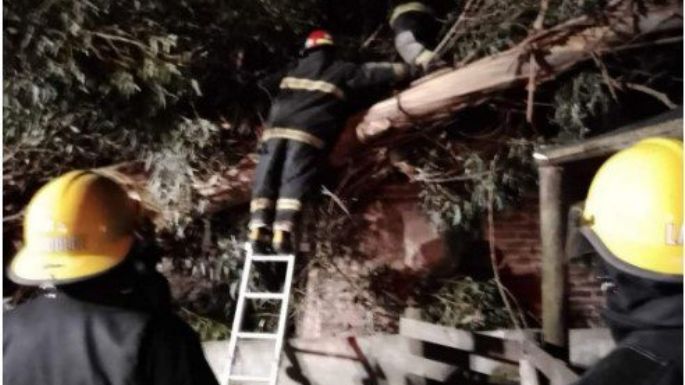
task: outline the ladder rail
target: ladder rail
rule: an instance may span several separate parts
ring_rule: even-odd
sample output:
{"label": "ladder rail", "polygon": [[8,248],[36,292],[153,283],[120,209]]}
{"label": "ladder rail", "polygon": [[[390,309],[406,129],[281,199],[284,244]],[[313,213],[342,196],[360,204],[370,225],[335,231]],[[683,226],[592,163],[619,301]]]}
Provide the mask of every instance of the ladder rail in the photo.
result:
{"label": "ladder rail", "polygon": [[224,372],[224,375],[221,384],[229,385],[230,381],[232,367],[234,360],[239,336],[238,335],[242,327],[243,316],[244,312],[245,292],[246,294],[252,265],[252,249],[248,247],[246,255],[239,290],[238,299],[236,306],[229,343],[229,351],[228,364]]}
{"label": "ladder rail", "polygon": [[270,385],[276,385],[277,380],[280,367],[281,352],[285,335],[285,330],[287,323],[289,301],[292,281],[294,270],[294,263],[295,256],[291,254],[286,257],[288,257],[286,274],[282,292],[283,296],[281,303],[277,332],[277,337],[274,349],[274,360],[272,368]]}

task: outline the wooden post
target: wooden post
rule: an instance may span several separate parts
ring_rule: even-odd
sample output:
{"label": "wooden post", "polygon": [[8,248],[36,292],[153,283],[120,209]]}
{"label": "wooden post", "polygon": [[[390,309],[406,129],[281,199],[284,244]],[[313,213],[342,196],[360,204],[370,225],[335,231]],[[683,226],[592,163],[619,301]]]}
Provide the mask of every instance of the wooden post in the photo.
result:
{"label": "wooden post", "polygon": [[520,385],[539,385],[539,381],[537,371],[531,362],[527,359],[521,359],[519,362],[519,369]]}
{"label": "wooden post", "polygon": [[562,168],[557,166],[545,165],[539,167],[540,209],[540,223],[542,250],[542,308],[543,336],[546,343],[561,348],[566,347],[567,338],[565,316],[565,306],[566,302],[565,283],[566,279],[565,272],[564,233],[562,186]]}
{"label": "wooden post", "polygon": [[[424,345],[422,341],[418,340],[407,339],[406,341],[408,352],[415,356],[424,357]],[[421,310],[416,305],[413,299],[408,300],[408,307],[405,308],[403,317],[406,318],[416,320],[421,320]],[[414,376],[405,377],[406,384],[411,385],[426,385],[427,381],[423,378]]]}
{"label": "wooden post", "polygon": [[[418,307],[410,306],[413,304],[409,304],[411,305],[405,308],[403,317],[406,318],[416,320],[421,320],[421,311]],[[408,344],[409,352],[417,356],[423,356],[423,343],[419,341],[409,341]]]}

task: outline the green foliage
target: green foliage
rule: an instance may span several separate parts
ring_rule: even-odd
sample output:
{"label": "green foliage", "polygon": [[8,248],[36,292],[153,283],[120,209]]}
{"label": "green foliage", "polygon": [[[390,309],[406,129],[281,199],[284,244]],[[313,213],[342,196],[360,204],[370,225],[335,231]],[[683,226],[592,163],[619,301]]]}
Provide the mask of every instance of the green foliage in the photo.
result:
{"label": "green foliage", "polygon": [[539,6],[539,1],[532,0],[506,2],[494,1],[481,2],[473,15],[467,19],[462,29],[463,33],[453,51],[455,63],[463,60],[470,61],[485,56],[491,55],[509,48],[527,36],[530,26]]}
{"label": "green foliage", "polygon": [[[103,1],[89,2],[67,1],[46,1],[42,2],[12,2],[4,5],[5,35],[4,54],[7,59],[4,68],[4,143],[5,199],[20,207],[36,187],[47,179],[70,169],[94,167],[120,161],[137,159],[157,141],[161,132],[174,128],[177,117],[169,111],[172,106],[194,97],[191,78],[181,74],[189,59],[178,49],[176,36],[157,23],[152,23],[146,28],[132,28],[145,25],[145,13],[137,14],[132,3]],[[6,206],[4,214],[17,210],[16,205]]]}
{"label": "green foliage", "polygon": [[240,155],[225,153],[222,149],[230,143],[230,139],[225,139],[219,127],[210,121],[201,118],[193,119],[181,118],[177,128],[162,135],[158,144],[152,146],[145,159],[148,169],[152,170],[147,186],[164,220],[159,221],[175,228],[179,237],[182,237],[184,229],[196,214],[202,211],[202,207],[193,191],[193,183],[223,168],[225,164],[229,164],[237,160]]}
{"label": "green foliage", "polygon": [[178,315],[187,322],[198,334],[202,341],[221,340],[225,340],[229,339],[231,330],[227,324],[215,320],[201,315],[184,308],[181,308]]}
{"label": "green foliage", "polygon": [[436,141],[418,141],[412,144],[411,156],[419,173],[417,179],[421,187],[419,197],[423,208],[437,227],[469,231],[475,234],[479,232],[480,220],[489,207],[489,199],[493,199],[493,208],[498,211],[515,204],[519,198],[535,185],[535,170],[531,155],[534,142],[524,139],[501,138],[495,148],[484,146],[483,143],[472,142],[470,147],[462,148],[454,147],[447,139],[447,133],[442,133]]}
{"label": "green foliage", "polygon": [[496,284],[494,280],[482,281],[477,281],[469,277],[441,281],[442,287],[431,296],[431,300],[421,305],[423,316],[429,321],[456,328],[468,330],[488,330],[512,327],[510,318],[500,298]]}
{"label": "green foliage", "polygon": [[[475,6],[464,20],[457,42],[451,53],[455,62],[469,62],[482,57],[495,54],[512,47],[529,36],[533,22],[539,14],[540,0],[528,0],[510,1],[488,0],[488,1],[473,2]],[[566,0],[551,0],[544,21],[544,26],[552,26],[575,17],[598,12],[605,4],[606,0],[590,0],[586,1]],[[448,18],[449,24],[453,23],[459,15],[455,13]]]}
{"label": "green foliage", "polygon": [[588,127],[588,120],[608,114],[611,103],[610,95],[600,73],[593,72],[583,72],[560,87],[554,95],[554,115],[552,122],[561,128],[557,138],[561,142],[576,140],[583,138],[592,131]]}
{"label": "green foliage", "polygon": [[[184,178],[216,168],[216,162],[232,162],[248,151],[251,146],[233,146],[236,140],[254,141],[253,131],[244,129],[259,121],[264,99],[254,84],[256,76],[285,65],[298,49],[301,38],[320,18],[315,16],[320,5],[317,1],[268,1],[236,0],[228,2],[213,0],[176,1],[98,0],[85,2],[70,0],[4,3],[4,143],[5,199],[11,204],[4,207],[4,214],[14,214],[42,182],[69,169],[97,167],[123,161],[146,160],[151,168],[170,160],[168,169],[156,173],[166,175],[179,174]],[[215,129],[217,120],[222,121],[223,130]]]}

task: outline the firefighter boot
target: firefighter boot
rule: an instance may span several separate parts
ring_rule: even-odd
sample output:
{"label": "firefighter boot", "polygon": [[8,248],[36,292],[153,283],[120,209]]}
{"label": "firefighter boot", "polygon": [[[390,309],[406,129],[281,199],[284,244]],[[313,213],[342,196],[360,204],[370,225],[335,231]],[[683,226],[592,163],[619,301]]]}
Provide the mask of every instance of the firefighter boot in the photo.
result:
{"label": "firefighter boot", "polygon": [[268,254],[272,254],[273,250],[271,247],[271,242],[272,232],[269,228],[265,227],[258,227],[250,229],[249,235],[249,239],[252,249],[253,254],[262,255]]}
{"label": "firefighter boot", "polygon": [[294,241],[292,232],[283,230],[276,229],[274,233],[273,241],[272,245],[277,254],[292,254],[295,252],[294,247]]}

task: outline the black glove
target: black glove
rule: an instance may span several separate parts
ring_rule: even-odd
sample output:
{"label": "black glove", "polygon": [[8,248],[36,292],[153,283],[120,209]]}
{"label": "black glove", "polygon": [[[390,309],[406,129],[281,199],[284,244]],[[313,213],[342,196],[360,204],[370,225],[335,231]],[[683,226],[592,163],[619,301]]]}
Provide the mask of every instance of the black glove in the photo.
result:
{"label": "black glove", "polygon": [[410,65],[408,70],[409,72],[409,80],[413,80],[423,76],[425,73],[424,69],[420,66],[416,65]]}

